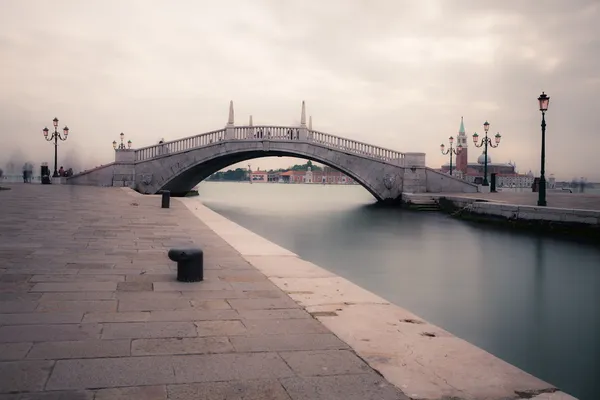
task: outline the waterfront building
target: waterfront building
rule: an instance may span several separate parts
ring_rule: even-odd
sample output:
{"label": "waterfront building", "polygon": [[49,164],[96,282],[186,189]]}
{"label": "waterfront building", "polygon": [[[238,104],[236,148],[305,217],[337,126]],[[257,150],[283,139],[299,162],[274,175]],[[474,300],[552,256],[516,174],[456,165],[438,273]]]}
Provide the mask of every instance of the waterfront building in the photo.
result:
{"label": "waterfront building", "polygon": [[268,172],[266,171],[260,171],[260,169],[256,171],[252,171],[250,175],[250,179],[252,183],[267,183],[268,181]]}
{"label": "waterfront building", "polygon": [[[515,163],[494,163],[488,151],[488,163],[487,168],[489,177],[492,173],[496,173],[496,183],[498,187],[532,187],[534,180],[534,174],[530,171],[526,174],[522,174],[517,172]],[[483,181],[485,157],[483,152],[474,163],[467,163],[466,171],[453,171],[453,175],[468,182],[472,183],[481,184]],[[449,162],[441,167],[440,172],[449,173]]]}
{"label": "waterfront building", "polygon": [[357,184],[354,180],[341,172],[329,167],[325,167],[321,170],[313,171],[310,166],[306,171],[295,171],[291,170],[283,172],[277,174],[277,177],[272,180],[272,182],[287,183],[303,183],[310,184],[314,183],[323,184]]}

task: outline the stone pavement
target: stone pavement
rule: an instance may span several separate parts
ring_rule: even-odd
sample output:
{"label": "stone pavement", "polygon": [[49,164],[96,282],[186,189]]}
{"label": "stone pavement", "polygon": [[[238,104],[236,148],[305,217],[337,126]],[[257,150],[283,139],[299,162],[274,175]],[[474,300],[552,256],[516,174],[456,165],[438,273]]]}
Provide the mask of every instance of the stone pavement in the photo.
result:
{"label": "stone pavement", "polygon": [[[408,399],[399,390],[384,380],[368,366],[345,344],[246,261],[229,245],[201,222],[179,201],[171,201],[171,209],[161,209],[158,197],[133,197],[121,189],[74,186],[11,185],[12,190],[0,192],[0,400],[142,399],[265,400],[294,399],[329,400]],[[169,247],[182,244],[202,246],[205,252],[205,282],[186,284],[176,282],[174,264],[165,256]]]}
{"label": "stone pavement", "polygon": [[[578,209],[587,210],[600,210],[600,194],[573,193],[547,192],[547,206],[554,208]],[[487,193],[449,193],[438,196],[477,198],[490,201],[507,203],[516,205],[537,206],[538,197],[538,193],[530,192],[508,192]]]}

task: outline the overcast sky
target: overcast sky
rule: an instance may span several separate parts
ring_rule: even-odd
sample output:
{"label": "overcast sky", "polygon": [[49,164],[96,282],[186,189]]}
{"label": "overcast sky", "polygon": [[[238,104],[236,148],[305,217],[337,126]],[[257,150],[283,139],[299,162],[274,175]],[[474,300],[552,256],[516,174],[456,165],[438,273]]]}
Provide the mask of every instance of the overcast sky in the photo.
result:
{"label": "overcast sky", "polygon": [[[301,100],[306,100],[308,114],[313,116],[314,129],[402,151],[427,152],[427,166],[438,167],[448,160],[439,154],[439,145],[457,132],[463,115],[467,133],[482,132],[482,122],[489,120],[492,133],[502,133],[501,147],[489,151],[494,162],[515,161],[520,172],[539,171],[541,132],[537,98],[543,89],[552,98],[547,116],[547,171],[565,180],[579,175],[600,182],[600,26],[600,0],[364,0],[222,0],[218,1],[90,0],[0,0],[0,166],[9,160],[53,161],[52,145],[44,141],[41,131],[55,116],[70,127],[70,138],[59,146],[59,164],[73,164],[77,169],[113,161],[112,141],[122,132],[137,146],[151,145],[163,137],[170,140],[225,127],[230,99],[235,102],[236,124],[246,124],[251,113],[255,124],[299,124]],[[252,160],[253,166],[272,167],[286,166],[286,159]],[[482,151],[469,147],[469,160],[474,162]]]}

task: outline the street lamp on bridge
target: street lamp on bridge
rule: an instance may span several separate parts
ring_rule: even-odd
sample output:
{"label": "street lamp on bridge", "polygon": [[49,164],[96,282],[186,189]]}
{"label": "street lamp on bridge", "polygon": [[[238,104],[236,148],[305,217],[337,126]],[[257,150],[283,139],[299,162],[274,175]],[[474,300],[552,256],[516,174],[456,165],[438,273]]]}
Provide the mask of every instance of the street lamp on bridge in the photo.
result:
{"label": "street lamp on bridge", "polygon": [[474,133],[473,137],[474,145],[479,148],[484,146],[484,177],[483,181],[482,186],[489,186],[487,170],[488,158],[488,146],[495,148],[499,146],[501,138],[501,134],[497,133],[494,138],[495,144],[493,143],[491,138],[488,137],[488,133],[490,124],[487,121],[483,124],[484,128],[485,136],[482,142],[478,143],[479,134]]}
{"label": "street lamp on bridge", "polygon": [[[121,133],[120,136],[120,143],[117,147],[117,142],[115,141],[113,141],[113,148],[116,150],[125,150],[126,148],[124,142],[124,133]],[[130,141],[132,140],[128,140],[127,143],[127,149],[131,149],[132,142]]]}
{"label": "street lamp on bridge", "polygon": [[54,168],[53,177],[58,177],[59,175],[57,167],[57,150],[58,140],[64,141],[67,140],[69,129],[66,125],[63,129],[63,135],[60,134],[57,129],[59,120],[55,117],[53,120],[54,131],[49,137],[49,130],[46,126],[43,130],[43,134],[45,139],[50,142],[54,141],[55,150],[54,155]]}
{"label": "street lamp on bridge", "polygon": [[441,144],[440,148],[443,155],[450,155],[450,168],[449,172],[451,176],[452,175],[453,167],[452,159],[453,161],[453,155],[458,155],[462,150],[462,145],[459,143],[457,147],[453,149],[453,145],[454,139],[451,135],[449,138],[450,147],[446,150],[445,149],[445,145]]}
{"label": "street lamp on bridge", "polygon": [[541,132],[542,130],[541,155],[541,167],[540,174],[539,187],[538,206],[547,206],[546,197],[546,191],[545,168],[545,129],[546,131],[545,113],[548,109],[549,103],[550,98],[543,91],[538,100],[539,104],[539,108],[542,113]]}

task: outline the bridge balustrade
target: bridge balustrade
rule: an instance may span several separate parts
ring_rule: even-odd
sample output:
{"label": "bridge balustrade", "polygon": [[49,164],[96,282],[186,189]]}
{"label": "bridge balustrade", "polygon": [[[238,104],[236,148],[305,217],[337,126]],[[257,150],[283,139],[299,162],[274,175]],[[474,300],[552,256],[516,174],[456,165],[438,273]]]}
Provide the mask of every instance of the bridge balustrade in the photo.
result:
{"label": "bridge balustrade", "polygon": [[[301,132],[303,128],[294,127],[272,126],[238,126],[233,128],[232,137],[225,137],[229,129],[223,129],[142,148],[135,150],[135,161],[142,161],[166,155],[190,150],[210,145],[225,140],[253,140],[262,141],[266,140],[289,141],[301,141]],[[316,131],[303,129],[308,133],[307,141],[313,143],[336,150],[378,160],[384,162],[399,165],[404,165],[404,154],[400,152]]]}

